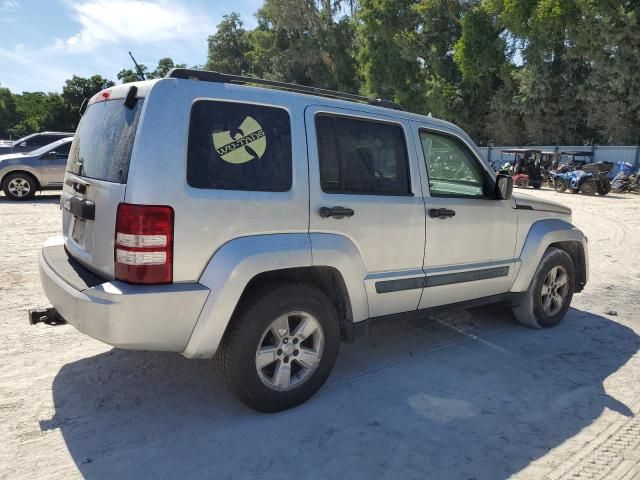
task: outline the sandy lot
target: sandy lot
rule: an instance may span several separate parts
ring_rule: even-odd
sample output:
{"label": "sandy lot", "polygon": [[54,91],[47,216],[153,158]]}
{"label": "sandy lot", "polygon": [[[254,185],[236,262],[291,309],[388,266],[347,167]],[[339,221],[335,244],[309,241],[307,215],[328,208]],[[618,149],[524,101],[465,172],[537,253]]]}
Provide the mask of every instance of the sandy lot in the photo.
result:
{"label": "sandy lot", "polygon": [[373,331],[369,337],[342,347],[335,372],[316,398],[295,410],[273,415],[259,415],[245,408],[230,396],[211,362],[186,360],[178,355],[120,351],[81,335],[71,327],[27,326],[26,308],[47,304],[39,284],[36,256],[42,241],[60,230],[58,196],[47,194],[22,204],[0,201],[0,479],[191,478],[232,479],[254,478],[411,479],[491,479],[640,478],[640,196],[614,194],[603,198],[531,190],[532,195],[562,201],[574,209],[574,221],[590,237],[591,281],[583,293],[574,297],[573,307],[560,327],[538,332],[516,325],[505,308],[487,308],[457,312],[418,322],[392,324]]}

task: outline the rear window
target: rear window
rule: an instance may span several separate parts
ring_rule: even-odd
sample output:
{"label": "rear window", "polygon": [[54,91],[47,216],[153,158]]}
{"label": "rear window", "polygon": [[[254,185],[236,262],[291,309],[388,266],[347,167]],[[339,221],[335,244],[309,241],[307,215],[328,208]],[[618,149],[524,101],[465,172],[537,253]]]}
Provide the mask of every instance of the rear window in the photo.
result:
{"label": "rear window", "polygon": [[193,187],[207,189],[261,191],[288,191],[292,186],[292,154],[289,112],[281,108],[230,102],[202,100],[194,103],[191,113],[188,147],[187,172],[187,183]]}
{"label": "rear window", "polygon": [[403,131],[400,125],[321,114],[316,117],[321,184],[323,192],[331,193],[387,195],[410,195],[408,162]]}
{"label": "rear window", "polygon": [[80,121],[69,156],[66,171],[85,177],[117,183],[126,183],[132,149],[143,101],[141,98],[132,109],[127,108],[121,99],[95,103],[88,108]]}

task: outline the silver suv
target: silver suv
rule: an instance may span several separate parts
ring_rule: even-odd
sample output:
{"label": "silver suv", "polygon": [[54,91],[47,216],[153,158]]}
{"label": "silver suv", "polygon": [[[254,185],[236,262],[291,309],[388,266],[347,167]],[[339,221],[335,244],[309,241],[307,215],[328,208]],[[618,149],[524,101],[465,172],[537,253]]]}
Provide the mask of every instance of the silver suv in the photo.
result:
{"label": "silver suv", "polygon": [[112,87],[93,97],[79,125],[70,154],[61,202],[63,209],[63,237],[50,239],[40,253],[42,287],[54,307],[31,312],[30,322],[69,323],[90,336],[120,348],[178,352],[189,358],[211,358],[216,352],[230,388],[246,405],[264,412],[280,411],[304,402],[322,386],[334,365],[341,339],[351,342],[358,332],[375,322],[427,314],[435,308],[509,302],[518,321],[535,328],[553,327],[565,316],[574,293],[582,290],[588,278],[587,240],[572,224],[569,208],[525,196],[511,197],[511,178],[495,174],[466,134],[450,123],[397,110],[392,103],[292,85],[207,72],[175,69],[162,79]]}

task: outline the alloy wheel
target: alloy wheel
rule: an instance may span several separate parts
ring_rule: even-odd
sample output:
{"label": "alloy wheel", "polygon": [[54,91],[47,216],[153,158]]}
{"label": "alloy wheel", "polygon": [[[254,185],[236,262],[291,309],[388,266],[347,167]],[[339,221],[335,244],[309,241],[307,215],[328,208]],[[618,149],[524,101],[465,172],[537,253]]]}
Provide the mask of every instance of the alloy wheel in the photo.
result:
{"label": "alloy wheel", "polygon": [[31,191],[31,186],[29,182],[23,178],[17,177],[10,180],[8,184],[8,189],[12,196],[17,198],[21,198],[27,196]]}
{"label": "alloy wheel", "polygon": [[541,295],[541,303],[543,311],[546,315],[551,317],[560,312],[566,301],[569,291],[569,277],[565,268],[561,266],[555,266],[548,273],[542,286]]}
{"label": "alloy wheel", "polygon": [[258,374],[262,382],[268,387],[274,390],[281,391],[291,390],[309,379],[318,366],[322,357],[324,346],[324,336],[321,325],[313,315],[305,312],[290,312],[279,317],[272,322],[263,334],[256,350],[255,363]]}

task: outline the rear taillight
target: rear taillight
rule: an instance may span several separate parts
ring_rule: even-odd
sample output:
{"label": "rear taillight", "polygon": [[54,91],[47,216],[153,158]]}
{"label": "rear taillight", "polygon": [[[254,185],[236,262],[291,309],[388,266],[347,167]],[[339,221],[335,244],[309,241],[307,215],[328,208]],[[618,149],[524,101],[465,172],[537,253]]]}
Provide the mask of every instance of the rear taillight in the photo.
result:
{"label": "rear taillight", "polygon": [[171,283],[173,266],[173,235],[174,213],[172,208],[167,206],[143,205],[136,205],[123,203],[118,206],[116,221],[115,242],[115,278],[128,283],[148,284]]}

